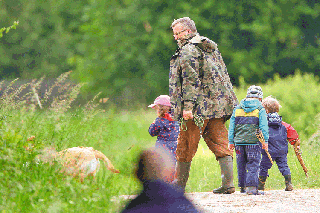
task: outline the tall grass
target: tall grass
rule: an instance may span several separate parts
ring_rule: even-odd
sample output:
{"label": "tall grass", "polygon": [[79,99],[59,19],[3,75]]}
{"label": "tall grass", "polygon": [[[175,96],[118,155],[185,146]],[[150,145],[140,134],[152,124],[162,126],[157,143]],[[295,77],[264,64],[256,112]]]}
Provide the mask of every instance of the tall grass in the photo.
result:
{"label": "tall grass", "polygon": [[[138,153],[144,148],[154,146],[156,139],[148,134],[149,125],[155,119],[156,113],[147,107],[132,111],[126,111],[112,107],[104,109],[100,108],[98,101],[99,97],[85,105],[72,109],[68,107],[76,95],[80,85],[68,88],[67,95],[51,100],[57,100],[56,105],[48,105],[47,109],[41,109],[36,100],[28,105],[20,102],[24,99],[11,98],[13,94],[9,92],[6,96],[2,96],[0,119],[0,212],[118,212],[125,206],[125,201],[112,199],[123,194],[137,194],[141,190],[141,186],[134,176]],[[304,109],[298,108],[299,111],[290,111],[288,97],[275,93],[283,87],[289,92],[289,82],[294,82],[310,84],[314,86],[312,92],[318,93],[318,86],[311,77],[298,75],[289,80],[283,80],[277,79],[267,85],[261,85],[266,95],[275,95],[280,101],[283,107],[281,111],[285,116],[301,134],[303,157],[308,168],[310,177],[306,178],[291,147],[289,149],[288,160],[292,175],[295,188],[314,188],[320,186],[319,177],[319,140],[313,136],[313,140],[308,140],[318,129],[320,122],[315,115],[319,113],[316,100],[303,100],[310,113],[307,117],[301,117],[304,113]],[[90,146],[104,153],[121,173],[113,174],[102,166],[95,179],[87,178],[82,184],[77,180],[59,173],[59,165],[51,166],[47,164],[38,163],[33,160],[42,148],[51,145],[55,146],[57,150],[78,146]],[[217,161],[204,142],[201,139],[197,153],[193,160],[189,180],[186,188],[186,192],[200,192],[209,191],[221,185],[220,169]],[[266,189],[284,189],[284,180],[274,164],[266,184]],[[235,89],[239,99],[245,96],[246,86]],[[301,119],[305,126],[301,127],[297,122],[291,121],[291,114]],[[235,185],[237,185],[237,175],[236,164],[234,160]],[[31,136],[35,136],[34,140],[27,140]],[[39,101],[44,104],[40,94]],[[301,90],[305,89],[309,91],[308,87],[302,87]],[[68,104],[64,104],[64,100],[69,100]],[[300,107],[300,102],[295,104]],[[34,92],[29,94],[34,96]],[[312,111],[310,107],[315,107]]]}
{"label": "tall grass", "polygon": [[[111,208],[110,197],[121,194],[132,194],[134,189],[139,190],[140,186],[132,176],[138,151],[143,147],[150,146],[154,143],[147,133],[143,131],[154,118],[147,122],[134,112],[123,112],[118,116],[111,110],[105,112],[101,111],[95,117],[87,117],[84,113],[76,112],[64,113],[63,117],[52,112],[35,112],[31,115],[24,112],[17,112],[12,116],[5,119],[2,126],[1,150],[0,193],[3,199],[0,205],[0,210],[6,210],[10,212],[44,212],[50,209],[56,212],[84,211],[93,212],[98,210],[105,211]],[[120,174],[113,174],[102,168],[95,180],[88,179],[82,184],[78,181],[58,173],[59,167],[42,164],[37,164],[33,159],[43,147],[53,145],[59,150],[76,146],[90,146],[103,152],[121,172]],[[31,134],[35,136],[34,141],[26,141]],[[29,147],[28,152],[24,147]],[[28,161],[28,167],[24,166]]]}

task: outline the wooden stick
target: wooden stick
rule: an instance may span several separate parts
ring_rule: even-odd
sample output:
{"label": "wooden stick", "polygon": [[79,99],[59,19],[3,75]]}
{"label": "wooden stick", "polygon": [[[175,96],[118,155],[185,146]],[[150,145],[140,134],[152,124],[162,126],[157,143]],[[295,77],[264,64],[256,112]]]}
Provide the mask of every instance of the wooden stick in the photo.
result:
{"label": "wooden stick", "polygon": [[308,170],[304,163],[300,150],[298,149],[296,145],[293,146],[293,147],[296,155],[300,164],[302,167],[305,173],[306,177],[308,177],[308,173],[307,175]]}
{"label": "wooden stick", "polygon": [[[256,131],[256,135],[259,140],[263,146],[265,144],[265,140],[262,133],[260,129],[257,129]],[[273,163],[272,158],[269,152],[268,153],[268,149],[265,149],[265,151],[271,163],[272,165]]]}

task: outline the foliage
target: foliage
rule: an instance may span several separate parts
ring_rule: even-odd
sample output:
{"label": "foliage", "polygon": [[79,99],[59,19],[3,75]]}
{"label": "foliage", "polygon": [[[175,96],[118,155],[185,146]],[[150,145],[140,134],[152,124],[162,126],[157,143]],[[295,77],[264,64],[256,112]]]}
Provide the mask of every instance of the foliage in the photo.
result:
{"label": "foliage", "polygon": [[12,29],[16,29],[16,26],[20,23],[17,21],[15,21],[13,25],[9,27],[6,28],[6,27],[1,28],[0,31],[0,38],[3,37],[3,32],[7,33]]}
{"label": "foliage", "polygon": [[67,59],[77,52],[77,48],[80,40],[79,29],[79,25],[82,21],[81,19],[83,10],[88,1],[79,1],[51,0],[47,1],[33,0],[28,1],[20,0],[13,1],[7,0],[0,1],[0,26],[5,26],[13,20],[18,19],[21,26],[9,35],[4,35],[0,42],[0,51],[1,55],[0,62],[0,74],[1,78],[25,78],[23,79],[38,78],[45,76],[48,78],[55,78],[63,73],[71,70],[73,68],[67,63]]}
{"label": "foliage", "polygon": [[[46,211],[61,212],[103,212],[118,212],[126,202],[116,198],[121,195],[136,194],[141,190],[141,186],[133,174],[138,154],[142,148],[153,146],[156,139],[151,137],[146,130],[156,115],[154,111],[118,112],[110,109],[109,111],[101,112],[96,116],[88,119],[84,114],[77,112],[64,113],[62,117],[55,117],[56,114],[42,112],[33,114],[16,112],[6,120],[7,129],[13,130],[10,141],[19,141],[19,143],[13,142],[9,152],[8,146],[3,145],[4,138],[0,138],[0,148],[8,153],[1,152],[0,162],[3,166],[0,170],[0,192],[3,199],[0,202],[0,211],[13,212],[42,212]],[[33,161],[35,156],[43,146],[55,145],[58,151],[68,147],[85,145],[93,147],[103,152],[122,173],[112,174],[102,166],[95,180],[87,179],[82,184],[75,180],[58,173],[59,167],[45,164],[38,164]],[[202,139],[198,151],[193,161],[189,180],[187,186],[187,192],[206,192],[219,187],[221,182],[219,164]],[[303,157],[310,172],[307,180],[291,149],[288,156],[289,163],[293,176],[293,183],[296,188],[317,188],[319,184],[319,177],[318,158],[319,146],[309,150],[307,144],[302,144]],[[270,176],[266,186],[268,190],[284,188],[284,181],[275,165],[270,172]],[[27,138],[31,135],[35,135],[35,140],[27,142]],[[237,185],[236,170],[236,165],[234,160],[235,185]],[[28,145],[31,149],[27,151],[22,144]]]}
{"label": "foliage", "polygon": [[[277,3],[270,1],[244,1],[240,2],[228,1],[212,2],[206,1],[200,4],[196,2],[175,1],[174,3],[169,1],[146,1],[142,0],[128,3],[114,2],[106,4],[101,2],[95,2],[89,6],[87,13],[88,20],[83,29],[83,33],[89,38],[83,41],[86,45],[86,52],[83,56],[75,57],[74,62],[77,66],[76,79],[88,80],[93,83],[88,88],[99,89],[105,80],[110,85],[104,93],[112,97],[116,94],[125,99],[133,98],[139,88],[139,100],[143,101],[145,96],[149,102],[158,94],[168,94],[168,80],[169,60],[176,47],[169,27],[174,18],[189,16],[194,19],[201,34],[215,40],[219,45],[220,50],[227,64],[232,81],[237,85],[239,84],[238,77],[243,76],[246,82],[256,83],[261,82],[265,83],[267,79],[272,78],[275,73],[280,73],[281,77],[293,74],[296,68],[316,72],[319,68],[317,61],[319,62],[319,35],[312,30],[319,17],[317,12],[318,4],[312,5],[302,1],[298,1],[287,3],[281,1]],[[106,41],[98,38],[107,37]],[[94,48],[100,45],[104,48]],[[135,85],[141,85],[138,89]]]}
{"label": "foliage", "polygon": [[[1,127],[0,138],[0,162],[2,166],[0,170],[0,192],[1,196],[0,211],[13,212],[43,212],[49,210],[55,212],[68,212],[72,211],[87,212],[114,212],[120,207],[110,201],[113,196],[117,196],[121,193],[130,193],[132,189],[138,191],[141,187],[132,176],[135,166],[136,157],[142,146],[150,146],[149,136],[147,132],[141,131],[151,122],[146,118],[141,118],[139,114],[128,112],[118,114],[111,110],[104,112],[100,111],[96,113],[96,109],[92,109],[90,113],[84,113],[80,111],[64,112],[61,116],[53,111],[37,111],[33,113],[27,112],[22,109],[6,112],[13,115],[5,119]],[[39,163],[35,162],[35,157],[43,147],[55,146],[58,151],[69,147],[80,146],[89,146],[101,151],[110,159],[115,167],[120,170],[121,174],[112,174],[102,166],[95,180],[89,178],[82,184],[78,181],[58,173],[59,166]],[[27,140],[31,134],[35,136],[33,140]],[[86,114],[97,114],[94,117]]]}
{"label": "foliage", "polygon": [[19,19],[22,26],[9,35],[4,35],[0,42],[0,76],[15,78],[55,77],[72,69],[74,79],[87,83],[82,92],[83,97],[91,97],[99,92],[122,107],[131,108],[133,102],[151,102],[158,94],[168,94],[168,81],[169,61],[176,48],[170,27],[173,20],[185,16],[191,17],[196,23],[199,33],[217,42],[227,65],[232,82],[238,87],[240,76],[247,83],[265,83],[277,73],[281,77],[294,74],[297,67],[302,71],[318,75],[320,66],[319,35],[316,24],[320,22],[319,9],[320,5],[318,1],[297,0],[289,1],[274,1],[270,0],[256,1],[249,0],[241,1],[230,0],[226,1],[213,1],[207,0],[200,2],[195,1],[143,0],[106,1],[98,0],[75,1],[57,0],[42,1],[38,0],[26,1],[18,0],[14,2],[10,0],[2,0],[0,10],[0,26],[8,26],[12,19]]}
{"label": "foliage", "polygon": [[22,109],[28,111],[34,111],[38,107],[41,109],[45,108],[60,114],[66,111],[71,108],[71,104],[75,101],[78,95],[83,84],[75,84],[68,82],[68,77],[71,72],[67,72],[62,74],[56,79],[52,85],[46,84],[46,90],[42,93],[40,88],[42,83],[43,83],[44,77],[38,80],[34,79],[28,82],[18,82],[17,84],[18,79],[11,81],[8,85],[4,85],[4,81],[0,82],[0,86],[4,86],[0,89],[2,90],[0,100],[0,112],[4,112],[9,111],[16,109]]}
{"label": "foliage", "polygon": [[[277,99],[282,107],[279,112],[279,113],[283,118],[284,121],[290,124],[298,131],[299,135],[303,138],[308,138],[319,129],[319,122],[316,118],[320,112],[320,102],[319,98],[320,93],[319,78],[311,74],[301,74],[298,70],[294,76],[289,76],[285,78],[280,78],[279,75],[275,75],[273,80],[269,80],[266,84],[259,84],[262,88],[264,97],[270,96],[270,95]],[[237,88],[235,88],[236,93],[239,100],[245,98],[247,89],[250,85],[247,84],[242,81],[240,86]]]}
{"label": "foliage", "polygon": [[[96,99],[91,101],[86,105],[73,110],[62,104],[55,106],[61,109],[54,110],[26,105],[19,105],[20,100],[12,98],[7,104],[20,107],[1,108],[0,117],[0,179],[0,212],[119,212],[127,202],[117,198],[121,195],[136,194],[143,188],[134,176],[139,152],[145,148],[154,146],[156,138],[152,138],[147,131],[150,124],[156,116],[156,112],[151,109],[142,109],[135,111],[126,111],[122,109],[110,107],[104,111],[100,109]],[[297,75],[284,79],[276,78],[265,85],[261,85],[265,96],[272,95],[279,99],[283,107],[280,112],[288,123],[292,123],[299,133],[302,141],[302,154],[309,171],[309,179],[305,178],[304,174],[290,146],[288,158],[295,188],[319,188],[319,139],[315,138],[313,143],[306,142],[313,132],[311,132],[313,121],[317,127],[319,123],[318,117],[312,118],[313,114],[319,113],[318,104],[316,97],[319,91],[318,80],[311,75]],[[78,146],[85,146],[92,147],[104,153],[112,162],[115,167],[120,170],[120,174],[113,174],[101,166],[95,180],[88,178],[83,183],[59,173],[59,165],[52,165],[36,162],[35,158],[43,148],[53,146],[58,150]],[[219,164],[202,139],[193,161],[189,180],[186,188],[187,192],[200,192],[209,191],[220,186],[221,181]],[[272,167],[266,186],[267,189],[284,189],[284,181],[276,166]],[[238,97],[244,97],[248,86],[243,82],[236,90]],[[308,126],[302,126],[297,122],[293,122],[298,113],[311,113],[301,117],[300,122]],[[301,99],[302,105],[293,104],[290,96]],[[10,98],[12,94],[18,94],[19,87],[3,96]],[[66,79],[67,75],[63,75],[55,81],[61,83]],[[236,162],[234,162],[235,185],[237,185],[236,170]],[[68,87],[67,95],[72,93],[74,87]],[[286,92],[283,97],[279,95],[283,87]],[[298,84],[301,91],[294,90]],[[63,94],[61,101],[66,98]],[[41,80],[35,80],[35,84]]]}

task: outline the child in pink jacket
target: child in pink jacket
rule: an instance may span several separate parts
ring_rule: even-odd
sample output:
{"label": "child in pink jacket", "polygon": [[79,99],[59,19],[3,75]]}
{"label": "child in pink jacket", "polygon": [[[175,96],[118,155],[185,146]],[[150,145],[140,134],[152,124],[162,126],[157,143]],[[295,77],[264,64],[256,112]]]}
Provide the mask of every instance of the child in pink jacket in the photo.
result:
{"label": "child in pink jacket", "polygon": [[157,136],[157,140],[155,146],[160,147],[166,150],[170,155],[176,163],[176,158],[177,140],[179,133],[179,126],[178,122],[173,120],[170,113],[171,104],[170,103],[170,97],[167,95],[161,95],[155,99],[154,103],[148,106],[156,110],[157,116],[154,122],[150,125],[149,129],[149,133],[152,137]]}

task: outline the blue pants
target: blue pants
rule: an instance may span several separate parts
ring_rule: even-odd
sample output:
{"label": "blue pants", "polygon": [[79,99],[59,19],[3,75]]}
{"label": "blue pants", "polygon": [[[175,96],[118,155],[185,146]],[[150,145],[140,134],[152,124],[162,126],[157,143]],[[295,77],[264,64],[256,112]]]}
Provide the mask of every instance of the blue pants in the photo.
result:
{"label": "blue pants", "polygon": [[[287,155],[277,156],[275,156],[271,155],[273,161],[275,161],[277,165],[279,170],[283,176],[285,175],[289,175],[291,174],[290,169],[287,162]],[[268,171],[272,166],[272,164],[266,154],[262,154],[262,158],[260,166],[260,171],[259,176],[270,176],[268,175]]]}
{"label": "blue pants", "polygon": [[259,169],[261,158],[261,147],[258,145],[241,145],[239,146],[237,145],[235,146],[237,162],[238,178],[238,186],[241,187],[246,187],[251,186],[258,187],[258,179]]}

